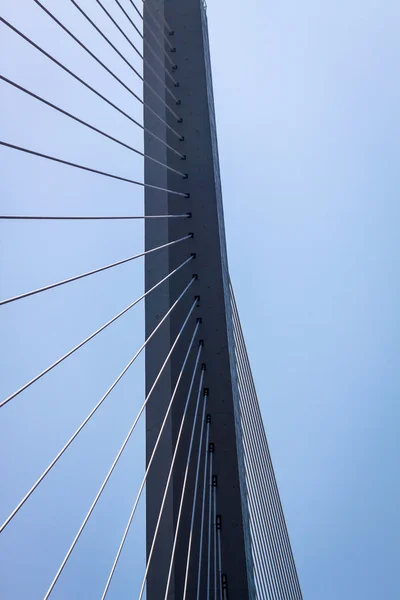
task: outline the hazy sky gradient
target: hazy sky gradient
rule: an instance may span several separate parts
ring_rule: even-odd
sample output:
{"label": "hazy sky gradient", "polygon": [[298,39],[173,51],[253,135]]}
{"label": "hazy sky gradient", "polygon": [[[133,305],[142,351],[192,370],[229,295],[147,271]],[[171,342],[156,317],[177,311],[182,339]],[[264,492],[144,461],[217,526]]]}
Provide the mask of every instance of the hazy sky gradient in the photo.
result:
{"label": "hazy sky gradient", "polygon": [[400,341],[399,300],[400,83],[398,78],[400,7],[397,2],[260,2],[210,2],[209,17],[230,267],[305,600],[399,599],[400,585],[397,577],[400,491],[398,472],[399,442]]}
{"label": "hazy sky gradient", "polygon": [[[400,375],[399,265],[400,45],[400,5],[394,1],[284,2],[209,0],[208,12],[230,268],[290,535],[305,600],[397,600],[400,596],[398,558],[400,488],[398,475]],[[43,596],[140,406],[144,389],[142,359],[132,368],[87,429],[8,528],[0,543],[0,596],[6,600],[35,600]],[[5,488],[0,497],[0,520],[10,511],[123,368],[143,341],[143,308],[136,308],[0,412],[0,458]],[[140,295],[143,287],[143,263],[131,264],[1,309],[0,397],[9,394]],[[140,252],[143,240],[141,223],[4,223],[0,223],[1,298]],[[0,205],[3,213],[141,214],[143,194],[135,188],[1,149]],[[52,597],[56,600],[99,598],[143,472],[143,433],[141,429],[131,442]],[[0,82],[1,139],[140,179],[141,159],[32,101]],[[0,25],[0,72],[131,143],[141,144],[138,130]],[[141,107],[63,34],[30,0],[0,0],[0,13],[48,49],[137,118]],[[137,518],[108,598],[136,597],[144,567],[143,526]],[[115,70],[139,91],[133,75],[89,28],[68,0],[45,2]],[[83,3],[134,62],[136,57],[119,35],[114,35],[92,0]]]}

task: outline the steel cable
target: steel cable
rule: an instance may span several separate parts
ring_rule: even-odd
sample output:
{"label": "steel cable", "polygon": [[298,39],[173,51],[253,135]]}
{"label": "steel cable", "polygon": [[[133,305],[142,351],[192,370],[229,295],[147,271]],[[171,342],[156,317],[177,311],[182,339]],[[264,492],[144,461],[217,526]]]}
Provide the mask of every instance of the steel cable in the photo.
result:
{"label": "steel cable", "polygon": [[[142,582],[138,600],[141,600],[143,595],[155,545],[164,507],[173,470],[186,417],[187,411],[196,374],[202,348],[202,344],[200,344],[196,359],[188,392],[175,445],[175,447],[171,462],[170,468],[167,479],[156,525],[148,557],[144,576]],[[177,381],[179,383],[188,358],[191,347],[190,345],[187,354],[184,363]]]}
{"label": "steel cable", "polygon": [[[20,37],[31,45],[58,66],[107,103],[132,122],[154,138],[162,143],[171,150],[182,158],[186,157],[180,153],[161,138],[156,135],[142,124],[127,113],[73,72],[67,67],[33,41],[27,36],[2,17],[0,15],[0,21]],[[150,107],[103,63],[72,34],[68,32],[104,69],[138,101],[155,116],[181,141],[183,137],[173,128],[155,111]],[[58,24],[58,20],[50,14]]]}
{"label": "steel cable", "polygon": [[[152,332],[109,388],[89,414],[80,425],[74,433],[30,489],[9,516],[0,528],[0,533],[4,530],[25,503],[54,466],[97,411],[128,370],[133,363],[153,337],[162,324],[169,316],[173,310],[186,293],[194,280],[192,280],[186,287],[177,299],[157,325]],[[150,395],[148,395],[134,423],[133,430],[140,417],[146,405]],[[181,330],[182,331],[188,320],[196,304],[195,300]]]}
{"label": "steel cable", "polygon": [[[127,12],[118,0],[115,0],[116,3],[125,16],[126,18],[140,36],[144,43],[149,49],[163,68],[165,73],[173,81],[174,85],[177,83],[176,81],[169,72],[166,68],[164,64],[155,52],[149,43],[145,38]],[[172,66],[175,67],[174,63],[169,55],[164,48],[162,44],[150,28],[149,31],[155,39],[162,50],[165,56]],[[147,65],[152,71],[158,77],[154,70],[142,56],[142,58]],[[100,5],[100,0],[96,0],[97,1]]]}
{"label": "steel cable", "polygon": [[[114,25],[129,44],[136,52],[147,67],[151,70],[153,74],[161,83],[165,89],[173,98],[177,104],[180,104],[179,100],[169,89],[162,78],[157,73],[153,67],[152,67],[133,43],[130,38],[118,24],[112,16],[103,5],[100,0],[96,0],[96,1]],[[179,85],[175,79],[166,68],[165,65],[145,39],[145,43],[149,48],[162,67],[165,73],[172,81],[175,87],[179,87]],[[123,13],[134,27],[136,31],[139,31],[136,26],[131,20],[121,5],[115,0]],[[157,93],[145,80],[142,75],[138,75],[141,79],[159,98],[163,100]],[[125,62],[129,64],[123,57],[119,51],[113,46],[114,49]],[[139,34],[143,41],[143,36],[140,31]],[[74,0],[71,0],[74,4],[78,7]],[[86,14],[81,11],[84,15],[88,18]],[[96,30],[100,32],[100,31],[96,26]],[[104,39],[106,39],[104,35]]]}
{"label": "steel cable", "polygon": [[210,600],[211,582],[211,554],[212,520],[212,487],[213,459],[214,445],[215,444],[211,443],[209,449],[210,456],[209,461],[209,479],[208,502],[208,536],[207,559],[207,600]]}
{"label": "steel cable", "polygon": [[[297,590],[295,596],[301,599],[302,596],[290,542],[284,517],[278,491],[263,424],[247,354],[232,286],[230,282],[230,287],[234,319],[236,320],[237,325],[239,346],[242,351],[244,363],[246,364],[246,371],[247,389],[252,394],[253,402],[248,403],[251,411],[252,411],[255,428],[253,432],[256,436],[259,443],[257,456],[261,457],[265,464],[265,472],[267,475],[268,485],[265,489],[261,488],[262,493],[271,491],[272,498],[266,501],[268,506],[272,506],[276,517],[273,530],[277,526],[277,532],[280,542],[277,542],[281,552],[283,547],[291,575],[289,584]],[[258,467],[258,461],[255,466]]]}
{"label": "steel cable", "polygon": [[128,220],[151,219],[176,218],[190,218],[192,213],[186,213],[184,214],[174,214],[156,215],[122,216],[47,216],[39,215],[41,216],[23,215],[0,215],[0,220]]}
{"label": "steel cable", "polygon": [[[179,121],[180,117],[176,113],[165,101],[158,93],[143,77],[101,30],[80,6],[75,0],[69,0],[87,20],[92,26],[113,49],[124,62],[139,78],[144,84],[161,102],[170,113]],[[180,103],[178,99],[165,84],[162,79],[157,76],[162,83],[166,91],[170,94],[177,104]],[[110,15],[109,16],[118,29],[127,40],[130,40]],[[39,0],[34,0],[37,4],[43,8]],[[143,61],[143,56],[139,51],[139,56]],[[133,47],[137,50],[135,46],[130,42]],[[105,11],[108,15],[107,11]]]}
{"label": "steel cable", "polygon": [[[142,413],[147,403],[148,399],[146,399],[139,412],[112,464],[100,488],[75,537],[57,572],[44,597],[43,600],[48,600],[54,588],[77,542],[97,503],[122,454],[131,436]],[[185,325],[190,317],[191,312],[190,311],[185,321]],[[192,310],[193,310],[197,302],[192,305]],[[157,379],[158,380],[160,373]]]}
{"label": "steel cable", "polygon": [[[103,592],[101,600],[104,600],[106,596],[124,545],[134,516],[143,490],[146,483],[148,474],[149,472],[163,432],[174,401],[180,380],[179,380],[175,387],[165,414],[155,443],[152,452],[151,456],[147,464],[146,470],[136,498],[126,527],[111,570]],[[161,370],[163,370],[179,338],[179,335],[175,340],[165,360]],[[198,322],[193,335],[193,341],[198,330],[200,323]],[[148,395],[152,393],[154,387],[154,383],[153,386]]]}
{"label": "steel cable", "polygon": [[[204,369],[202,368],[199,384],[197,399],[193,420],[193,424],[191,434],[183,481],[180,502],[176,520],[174,537],[167,580],[164,598],[164,600],[167,600],[168,596],[175,556],[176,547],[179,531],[185,495],[190,463],[191,460],[195,431],[197,423],[197,418],[200,402],[200,398],[203,386]],[[203,404],[203,415],[204,417],[205,402]],[[200,436],[199,446],[201,442],[201,438]]]}
{"label": "steel cable", "polygon": [[145,188],[153,189],[188,198],[189,197],[188,193],[180,192],[141,182],[113,174],[112,174],[62,159],[22,147],[4,141],[0,141],[0,145],[22,152],[69,166],[82,170],[132,184]]}
{"label": "steel cable", "polygon": [[[2,407],[21,393],[62,362],[114,322],[120,317],[127,312],[140,301],[143,299],[161,284],[166,281],[194,258],[194,255],[185,260],[185,261],[137,299],[126,307],[119,313],[74,347],[45,369],[0,403],[0,408]],[[195,276],[192,278],[193,282],[196,278]]]}
{"label": "steel cable", "polygon": [[[284,575],[282,570],[285,564],[285,562],[279,542],[276,533],[276,515],[273,514],[274,504],[269,499],[261,503],[261,509],[265,516],[261,520],[261,526],[258,521],[255,510],[253,510],[254,516],[257,520],[258,530],[260,534],[264,529],[263,525],[265,521],[268,523],[268,534],[265,530],[267,552],[270,547],[270,554],[269,563],[274,576],[272,579],[273,584],[272,589],[275,589],[275,596],[276,600],[280,600],[281,596],[290,598],[291,594],[287,589],[288,582]],[[259,450],[255,447],[254,452],[250,450],[251,457],[254,462],[248,461],[248,471],[252,465],[249,475],[250,482],[257,487],[257,494],[254,495],[259,504],[265,493],[264,486],[258,484],[264,480],[263,473],[258,473],[253,477],[254,468],[258,465],[258,456]],[[242,406],[242,415],[244,430],[246,435],[243,436],[246,449],[247,450],[245,438],[249,439],[251,446],[254,435],[251,431],[251,425],[248,425],[247,415]],[[241,359],[238,354],[238,363],[239,373],[241,373]],[[239,384],[245,395],[246,389],[240,381],[239,376]],[[254,484],[254,479],[258,483]],[[268,567],[266,571],[268,575]]]}
{"label": "steel cable", "polygon": [[[207,430],[205,446],[203,485],[202,494],[202,504],[200,526],[199,553],[198,565],[197,586],[197,600],[200,600],[200,592],[202,564],[203,537],[204,529],[205,506],[206,502],[207,480],[208,455],[209,453],[209,437],[210,433],[211,417],[209,419],[207,416]],[[187,580],[188,574],[189,563],[187,563],[185,579]],[[185,596],[182,600],[186,600]],[[189,561],[190,556],[188,556]]]}
{"label": "steel cable", "polygon": [[193,238],[192,234],[188,235],[168,243],[143,252],[107,265],[61,281],[40,288],[0,301],[0,306],[52,289],[81,279],[89,276],[132,261],[136,259],[178,243],[185,240]]}
{"label": "steel cable", "polygon": [[0,80],[4,81],[15,88],[32,97],[60,113],[81,124],[85,127],[118,144],[121,146],[126,148],[138,155],[159,165],[181,176],[186,179],[188,175],[171,167],[167,164],[160,161],[146,154],[132,146],[107,133],[93,125],[49,101],[31,91],[12,80],[0,74]]}
{"label": "steel cable", "polygon": [[[185,574],[184,587],[182,600],[186,600],[187,586],[192,546],[194,523],[197,500],[197,495],[199,479],[200,467],[204,434],[205,414],[208,394],[204,390],[203,403],[203,410],[201,420],[201,426],[199,438],[199,445],[195,481],[193,495],[191,519],[189,533],[186,567]],[[209,422],[207,422],[206,447],[207,449],[207,443],[209,432]],[[201,539],[202,537],[202,523],[201,525]],[[201,547],[201,540],[200,545]]]}

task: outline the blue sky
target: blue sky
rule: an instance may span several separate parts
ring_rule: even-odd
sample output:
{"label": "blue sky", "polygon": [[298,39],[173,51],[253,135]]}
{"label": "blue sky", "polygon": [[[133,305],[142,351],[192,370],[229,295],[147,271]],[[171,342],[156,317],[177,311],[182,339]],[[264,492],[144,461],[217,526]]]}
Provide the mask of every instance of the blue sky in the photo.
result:
{"label": "blue sky", "polygon": [[[395,2],[282,2],[209,0],[208,11],[230,269],[305,600],[399,599],[400,585],[397,577],[400,489],[398,477],[399,435],[399,226],[400,84],[398,79],[400,6]],[[43,595],[144,398],[143,362],[138,360],[94,420],[2,536],[0,595],[6,600],[35,599]],[[130,359],[143,340],[143,308],[136,308],[3,410],[0,426],[0,462],[6,489],[0,497],[0,515],[5,517]],[[143,285],[142,264],[137,263],[1,308],[0,335],[2,340],[0,374],[2,396],[7,395],[140,295]],[[0,223],[1,298],[140,252],[143,244],[141,223],[5,223]],[[141,214],[143,194],[131,186],[76,172],[1,149],[0,202],[4,213]],[[53,596],[57,600],[75,597],[98,598],[143,473],[143,430],[131,442]],[[140,179],[142,160],[42,107],[1,83],[0,112],[2,139]],[[1,26],[0,72],[133,144],[141,144],[137,130]],[[0,0],[1,14],[37,40],[47,39],[46,47],[139,119],[141,107],[98,68],[28,0],[12,3]],[[110,600],[139,587],[145,557],[137,551],[144,534],[139,517],[135,524],[109,594]],[[91,31],[69,2],[59,2],[53,9],[125,79],[135,85],[131,73]],[[90,0],[83,3],[105,28],[106,23]],[[136,61],[127,44],[116,35],[113,40]]]}
{"label": "blue sky", "polygon": [[[209,3],[209,15],[230,267],[302,587],[306,600],[399,599],[400,585],[394,574],[398,563],[399,516],[398,444],[399,401],[399,223],[400,85],[397,73],[400,55],[399,28],[400,8],[397,2],[298,2],[258,3]],[[240,237],[246,244],[234,242]]]}

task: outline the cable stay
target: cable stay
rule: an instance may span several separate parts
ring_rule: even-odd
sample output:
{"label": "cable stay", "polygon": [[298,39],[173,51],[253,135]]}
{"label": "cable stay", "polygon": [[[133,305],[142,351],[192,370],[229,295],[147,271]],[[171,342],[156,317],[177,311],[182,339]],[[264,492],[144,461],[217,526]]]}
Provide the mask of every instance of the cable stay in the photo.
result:
{"label": "cable stay", "polygon": [[[177,70],[177,66],[168,53],[165,49],[162,43],[153,31],[147,22],[143,25],[149,32],[152,36],[162,51],[165,57],[170,64],[173,70]],[[150,49],[155,56],[157,56],[149,42],[145,39],[144,41],[145,45]],[[171,45],[171,53],[177,50]],[[165,35],[166,41],[168,39]],[[169,74],[168,70],[165,72]]]}
{"label": "cable stay", "polygon": [[0,215],[0,220],[57,220],[65,220],[69,221],[84,220],[133,220],[156,219],[190,218],[191,218],[191,213],[186,213],[182,214],[149,215],[130,216],[132,215],[114,216],[53,216],[35,215],[37,216],[29,215]]}
{"label": "cable stay", "polygon": [[[93,502],[80,527],[72,543],[59,568],[48,590],[43,599],[44,600],[48,600],[67,562],[95,507],[123,452],[131,436],[142,413],[147,403],[147,398],[139,412],[112,464]],[[197,299],[192,306],[192,311],[197,303]],[[187,318],[186,323],[190,315],[190,312]]]}
{"label": "cable stay", "polygon": [[143,16],[142,14],[133,0],[129,0],[131,4],[140,18],[143,20]]}
{"label": "cable stay", "polygon": [[[135,30],[141,38],[143,41],[143,34],[140,30],[136,25],[127,12],[121,4],[119,0],[115,0],[115,2],[134,28]],[[143,20],[143,18],[140,12],[136,9],[138,13],[142,20]],[[95,0],[98,1],[99,4],[99,0]],[[136,8],[135,4],[134,7]]]}
{"label": "cable stay", "polygon": [[[79,5],[75,0],[70,0],[72,3],[87,20],[92,26],[113,49],[124,62],[139,78],[144,84],[161,102],[170,113],[179,121],[180,118],[158,93],[143,77],[137,70],[126,58],[109,39]],[[130,44],[138,53],[141,59],[143,60],[143,56],[133,44],[115,21],[103,6],[103,8],[114,24],[122,34],[128,40]],[[174,99],[177,104],[181,104],[178,99],[165,84],[163,80],[157,76],[163,85],[167,93]],[[39,0],[34,0],[38,5],[42,6]]]}
{"label": "cable stay", "polygon": [[[169,33],[169,35],[174,35],[174,32],[169,25],[163,14],[160,14],[161,19],[163,22]],[[155,9],[157,13],[158,14],[159,14],[157,11],[157,7],[154,2],[149,2],[149,0],[142,0],[143,4],[145,4],[149,7],[148,5],[151,4]]]}
{"label": "cable stay", "polygon": [[[147,296],[159,286],[166,281],[194,258],[193,254],[180,265],[133,302],[126,307],[119,313],[74,347],[24,385],[1,402],[0,403],[0,408],[2,407],[17,396],[66,359],[105,329]],[[193,275],[192,282],[197,278]]]}
{"label": "cable stay", "polygon": [[[119,78],[82,42],[60,21],[38,0],[33,0],[35,3],[77,43],[99,64],[110,74],[142,104],[145,105],[144,101]],[[124,61],[135,73],[141,80],[143,79],[139,72],[131,65],[108,39],[88,16],[83,12],[77,4],[77,7],[84,15],[93,26],[109,43],[118,54],[120,54]],[[170,106],[166,104],[164,100],[154,91],[155,95],[159,97],[162,103],[177,120],[177,122],[181,122],[181,119]],[[147,104],[145,106],[151,110]]]}
{"label": "cable stay", "polygon": [[[189,533],[187,556],[184,585],[182,600],[186,600],[190,562],[193,538],[194,523],[195,517],[199,479],[201,459],[202,458],[203,442],[205,436],[205,449],[207,449],[209,441],[209,434],[211,418],[208,414],[207,419],[207,423],[205,415],[208,395],[208,390],[204,390],[203,409],[201,420],[201,427],[199,439],[199,446],[196,469],[195,481],[192,502],[192,509]],[[200,544],[198,577],[200,577],[201,565],[201,555],[203,531],[204,511],[204,503],[202,509],[200,536]],[[206,435],[203,435],[206,428]],[[206,455],[205,461],[207,458],[207,453]],[[203,501],[204,499],[204,492],[203,494]]]}
{"label": "cable stay", "polygon": [[173,168],[166,164],[148,155],[128,144],[120,140],[78,117],[47,100],[4,76],[0,74],[0,80],[4,81],[15,88],[32,97],[60,113],[81,124],[87,128],[116,143],[128,149],[136,154],[161,166],[172,172],[176,173],[185,179],[188,178],[186,174]]}
{"label": "cable stay", "polygon": [[188,234],[188,235],[173,241],[135,255],[104,266],[64,280],[31,291],[0,301],[0,306],[49,290],[71,282],[76,281],[89,276],[126,263],[154,252],[173,245],[185,240],[193,238],[192,234]]}
{"label": "cable stay", "polygon": [[[264,480],[267,475],[267,481],[257,489],[263,500],[262,504],[272,510],[272,526],[271,530],[276,556],[280,557],[281,563],[289,569],[283,577],[284,585],[289,585],[293,591],[294,597],[302,598],[301,592],[286,525],[279,497],[273,466],[271,460],[253,379],[244,340],[232,286],[230,282],[230,291],[234,324],[235,342],[238,347],[237,355],[239,359],[238,366],[242,371],[242,376],[245,380],[246,386],[243,390],[243,398],[247,398],[247,411],[249,411],[253,422],[249,421],[251,430],[251,440],[257,439],[257,447],[253,466],[258,470],[260,480]],[[246,417],[246,409],[242,415]],[[282,570],[280,580],[282,582]]]}
{"label": "cable stay", "polygon": [[[164,322],[187,292],[194,280],[192,279],[155,328],[136,353],[89,414],[74,433],[34,484],[12,512],[0,528],[0,534],[19,511],[35,490],[55,465],[74,440],[97,411],[143,350]],[[133,430],[143,411],[151,394],[149,394],[146,399],[134,423]],[[184,323],[183,330],[198,300],[195,300]],[[155,383],[152,388],[152,392],[159,378],[157,378]]]}
{"label": "cable stay", "polygon": [[180,192],[145,183],[102,171],[59,158],[22,147],[0,140],[0,145],[6,147],[42,158],[89,172],[101,175],[110,178],[122,181],[139,186],[143,188],[149,188],[179,196],[189,198],[190,196],[188,193]]}
{"label": "cable stay", "polygon": [[[221,545],[221,526],[222,528],[221,520],[221,516],[216,515],[216,529],[217,541],[218,563],[218,568],[219,594],[220,600],[223,600],[222,579],[222,568]],[[216,512],[216,491],[215,489],[214,500],[215,498],[214,506],[215,514]]]}
{"label": "cable stay", "polygon": [[[147,67],[151,70],[154,75],[161,83],[165,89],[174,99],[177,104],[181,104],[176,97],[169,89],[162,78],[157,73],[153,67],[152,67],[133,43],[130,38],[118,24],[101,2],[100,0],[96,0],[110,20],[129,44],[136,52]],[[145,39],[145,43],[152,52],[157,60],[161,65],[165,73],[172,81],[175,87],[179,87],[179,84],[166,68],[165,65],[151,47]],[[136,26],[131,20],[121,5],[115,0],[118,5],[124,14],[137,31],[139,31]],[[151,90],[160,98],[153,88],[148,84],[143,76],[139,75],[139,76],[146,86]],[[125,58],[121,55],[117,49],[113,46],[115,50],[121,57],[126,62]],[[140,31],[139,34],[143,40],[143,36]],[[70,0],[75,4],[75,0]],[[98,28],[96,29],[100,32]]]}
{"label": "cable stay", "polygon": [[[175,556],[176,547],[179,531],[183,505],[185,497],[186,487],[193,446],[194,437],[197,421],[197,417],[199,409],[201,393],[203,390],[204,366],[203,365],[201,372],[196,404],[190,440],[188,453],[185,470],[178,513],[176,520],[175,530],[170,562],[168,575],[165,592],[164,600],[167,600],[169,592],[170,585]],[[203,396],[203,412],[204,414],[206,396]],[[202,438],[200,436],[199,445]]]}
{"label": "cable stay", "polygon": [[[249,447],[247,440],[252,444],[255,436],[250,424],[250,431],[248,427],[246,411],[242,409],[242,416],[244,432],[243,440],[245,451],[245,464],[247,468],[248,476],[248,485],[249,501],[252,512],[252,525],[255,551],[258,556],[258,564],[260,573],[263,580],[267,577],[269,581],[266,585],[268,589],[272,591],[274,599],[278,600],[287,593],[283,588],[283,584],[281,566],[280,562],[284,562],[277,542],[275,525],[276,517],[270,514],[271,502],[262,503],[262,516],[258,520],[258,512],[255,506],[255,499],[258,493],[262,499],[264,492],[263,486],[259,486],[258,482],[263,480],[263,473],[258,473],[253,477],[253,469],[246,457],[251,456],[257,465],[260,448],[258,445],[252,451]],[[243,375],[241,369],[241,358],[237,364],[239,378],[238,379],[240,393],[243,394],[244,390],[242,386]],[[258,552],[259,545],[258,540],[260,533],[263,538],[260,549]],[[236,322],[234,317],[234,332],[236,336]],[[256,490],[256,494],[252,493]]]}
{"label": "cable stay", "polygon": [[[156,525],[147,561],[146,568],[139,595],[138,600],[142,599],[151,562],[159,528],[167,495],[178,450],[183,428],[185,421],[188,407],[193,387],[202,348],[202,343],[200,343],[193,371],[190,385],[185,404],[177,437],[169,471],[162,500]],[[177,381],[179,382],[188,358],[191,347],[190,346],[185,358],[183,366]]]}
{"label": "cable stay", "polygon": [[[133,27],[143,41],[143,42],[149,49],[160,63],[163,68],[165,72],[170,78],[173,82],[175,86],[176,81],[165,67],[165,65],[154,51],[148,41],[144,37],[142,33],[138,28],[127,12],[118,0],[115,0],[116,3],[125,16],[126,18]],[[168,53],[164,48],[162,44],[150,28],[149,31],[152,34],[162,50],[165,56],[170,63],[172,67],[175,67],[175,64]],[[145,56],[141,56],[145,64],[148,64],[144,57]],[[96,0],[99,5],[101,0]],[[105,12],[106,12],[102,4],[101,6]],[[147,24],[144,25],[147,26]]]}
{"label": "cable stay", "polygon": [[[91,91],[144,131],[159,141],[183,159],[186,157],[180,153],[161,138],[156,135],[142,124],[131,116],[73,72],[62,63],[34,42],[28,37],[10,23],[0,16],[0,21],[27,42],[58,66]],[[155,111],[150,107],[102,62],[83,45],[81,44],[94,59],[121,85],[137,100],[148,110],[155,116],[181,141],[183,139],[180,133],[173,128]],[[54,17],[57,23],[59,21]],[[73,36],[76,41],[79,40]]]}
{"label": "cable stay", "polygon": [[217,480],[217,476],[213,474],[212,483],[212,495],[213,525],[213,558],[214,566],[213,564],[214,584],[213,588],[214,590],[214,596],[215,600],[217,600],[217,535],[216,512],[216,496]]}
{"label": "cable stay", "polygon": [[[168,406],[150,457],[137,495],[127,524],[119,547],[102,596],[101,600],[104,600],[107,594],[109,588],[124,545],[134,516],[150,470],[166,424],[172,408],[178,389],[181,377],[179,377],[177,381]],[[180,336],[181,331],[175,340],[161,368],[163,370]],[[198,321],[190,342],[188,352],[189,353],[200,325],[200,321]],[[153,386],[148,393],[151,394],[154,386]],[[182,374],[184,367],[182,367],[181,372]]]}
{"label": "cable stay", "polygon": [[[164,27],[158,22],[154,15],[151,11],[149,7],[147,9],[147,13],[151,18],[155,24],[162,34],[164,40],[167,45],[172,53],[175,49],[169,38],[165,33]],[[144,25],[155,39],[162,49],[164,49],[160,40],[147,23],[148,22],[144,21]],[[129,1],[135,6],[132,0]],[[142,21],[144,16],[141,15]]]}
{"label": "cable stay", "polygon": [[209,449],[209,472],[208,495],[208,523],[207,558],[207,600],[210,600],[211,586],[211,556],[212,534],[212,488],[213,466],[213,462],[214,444],[210,442]]}
{"label": "cable stay", "polygon": [[[200,591],[202,564],[201,556],[202,558],[204,530],[207,484],[208,460],[210,444],[209,440],[210,434],[211,416],[207,416],[207,429],[205,446],[204,451],[204,466],[203,479],[202,500],[201,511],[200,528],[199,551],[198,565],[197,574],[198,572],[197,581],[197,594],[196,596],[197,600],[201,599]],[[189,547],[188,558],[186,568],[185,581],[186,582],[188,578],[190,555],[190,549]],[[195,520],[192,512],[192,522]],[[182,600],[186,600],[185,594]],[[187,584],[185,583],[185,589],[187,589]]]}

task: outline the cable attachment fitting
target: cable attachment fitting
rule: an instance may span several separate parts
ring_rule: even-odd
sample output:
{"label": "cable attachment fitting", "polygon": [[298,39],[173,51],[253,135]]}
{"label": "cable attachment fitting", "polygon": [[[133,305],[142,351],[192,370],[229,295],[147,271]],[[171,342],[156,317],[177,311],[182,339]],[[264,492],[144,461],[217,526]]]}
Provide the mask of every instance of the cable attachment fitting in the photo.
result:
{"label": "cable attachment fitting", "polygon": [[221,531],[222,527],[221,515],[216,515],[216,527],[217,531]]}
{"label": "cable attachment fitting", "polygon": [[206,419],[206,423],[211,424],[211,415],[209,414],[207,414]]}
{"label": "cable attachment fitting", "polygon": [[175,33],[174,30],[171,30],[169,33],[170,36],[174,36]]}
{"label": "cable attachment fitting", "polygon": [[199,340],[199,347],[203,347],[204,345],[204,340]]}
{"label": "cable attachment fitting", "polygon": [[181,100],[178,99],[176,102],[176,105],[181,105]]}
{"label": "cable attachment fitting", "polygon": [[172,71],[176,71],[178,68],[178,66],[177,65],[173,65],[172,67]]}
{"label": "cable attachment fitting", "polygon": [[174,83],[174,87],[176,88],[180,87],[179,84],[179,82],[175,82],[177,83]]}
{"label": "cable attachment fitting", "polygon": [[197,307],[199,306],[200,298],[200,296],[195,296],[195,299],[197,303]]}
{"label": "cable attachment fitting", "polygon": [[176,51],[176,47],[174,47],[170,49],[171,54],[172,53],[175,53]]}
{"label": "cable attachment fitting", "polygon": [[[184,154],[185,155],[181,155],[181,160],[186,160],[187,158],[188,157]],[[184,137],[183,139],[181,138],[180,138],[180,141],[184,141]]]}
{"label": "cable attachment fitting", "polygon": [[[209,388],[204,388],[203,393],[203,395],[208,397],[209,395]],[[210,417],[210,423],[211,421],[211,416],[209,415],[207,415],[207,418]]]}
{"label": "cable attachment fitting", "polygon": [[216,489],[217,485],[217,475],[213,475],[212,478],[212,487],[215,487]]}
{"label": "cable attachment fitting", "polygon": [[192,260],[193,259],[197,258],[196,257],[196,254],[195,253],[191,253]]}
{"label": "cable attachment fitting", "polygon": [[225,593],[223,594],[224,600],[227,600],[228,597],[227,594],[228,587],[227,576],[226,574],[221,574],[221,579],[222,589]]}
{"label": "cable attachment fitting", "polygon": [[190,197],[190,193],[186,193],[185,196],[186,199],[189,199]]}
{"label": "cable attachment fitting", "polygon": [[209,443],[209,453],[214,453],[214,443]]}
{"label": "cable attachment fitting", "polygon": [[188,179],[188,174],[184,174],[182,177],[182,179]]}
{"label": "cable attachment fitting", "polygon": [[190,238],[194,238],[194,233],[190,232],[189,234],[188,232],[188,236],[190,236]]}
{"label": "cable attachment fitting", "polygon": [[[177,123],[182,123],[183,122],[183,118],[181,117],[177,119]],[[180,102],[179,100],[177,103],[177,105],[179,101],[180,104]]]}
{"label": "cable attachment fitting", "polygon": [[202,363],[201,368],[201,369],[204,373],[206,370],[206,364],[204,363]]}
{"label": "cable attachment fitting", "polygon": [[196,320],[196,321],[198,324],[202,324],[202,318],[200,317],[199,316]]}

